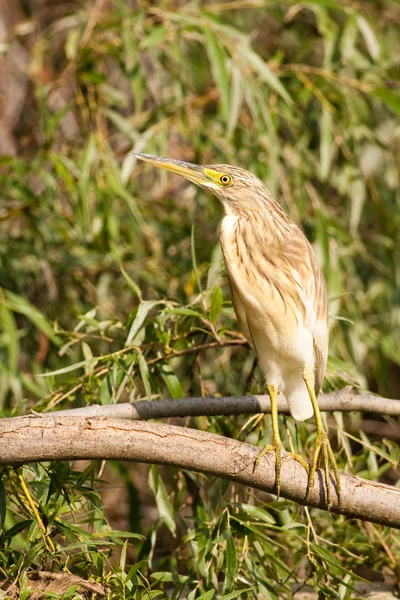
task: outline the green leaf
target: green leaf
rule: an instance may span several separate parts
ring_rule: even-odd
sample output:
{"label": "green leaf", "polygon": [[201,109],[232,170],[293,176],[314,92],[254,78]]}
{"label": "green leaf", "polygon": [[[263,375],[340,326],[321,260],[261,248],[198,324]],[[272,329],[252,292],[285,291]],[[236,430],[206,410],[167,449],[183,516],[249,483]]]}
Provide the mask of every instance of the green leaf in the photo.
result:
{"label": "green leaf", "polygon": [[375,61],[379,60],[380,53],[380,46],[375,34],[371,26],[364,16],[360,14],[357,18],[357,23],[360,31],[363,37],[368,51],[371,57]]}
{"label": "green leaf", "polygon": [[151,465],[149,473],[149,485],[154,495],[160,516],[164,521],[171,533],[175,536],[176,530],[176,526],[173,509],[169,500],[167,492],[163,482],[159,473],[159,469],[157,465]]}
{"label": "green leaf", "polygon": [[141,291],[139,287],[131,278],[125,270],[121,264],[119,264],[119,268],[123,276],[129,287],[137,296],[142,303],[142,295]]}
{"label": "green leaf", "polygon": [[184,393],[181,385],[170,364],[165,364],[158,368],[172,398],[176,398],[176,399],[184,397]]}
{"label": "green leaf", "polygon": [[224,552],[225,562],[225,576],[223,590],[224,592],[228,591],[232,588],[235,578],[237,571],[237,567],[236,550],[232,535],[230,531],[228,537],[227,535],[225,554]]}
{"label": "green leaf", "polygon": [[342,31],[340,43],[340,49],[343,63],[349,63],[352,59],[354,55],[356,48],[356,43],[358,35],[357,19],[354,13],[350,13],[346,21],[345,25]]}
{"label": "green leaf", "polygon": [[43,333],[57,346],[62,346],[62,340],[55,334],[53,326],[50,323],[42,313],[26,299],[8,290],[4,290],[4,293],[7,300],[6,305],[11,311],[19,313],[25,316]]}
{"label": "green leaf", "polygon": [[207,592],[198,597],[196,600],[211,600],[214,596],[216,592],[214,591],[216,590],[211,590]]}
{"label": "green leaf", "polygon": [[108,169],[105,173],[108,184],[111,190],[118,196],[125,201],[131,213],[136,225],[143,226],[143,221],[135,199],[132,195],[124,186],[121,180],[117,165],[111,163],[112,169]]}
{"label": "green leaf", "polygon": [[276,75],[272,72],[268,66],[257,53],[256,53],[248,46],[242,44],[241,49],[242,58],[247,62],[248,66],[252,67],[263,81],[283,99],[288,104],[292,104],[293,101],[286,89]]}
{"label": "green leaf", "polygon": [[203,291],[200,277],[197,265],[197,263],[195,245],[194,226],[192,226],[191,233],[191,253],[192,259],[193,269],[200,294],[203,294]]}
{"label": "green leaf", "polygon": [[158,572],[150,573],[150,577],[158,581],[159,582],[174,582],[185,583],[189,580],[189,576],[185,575],[180,575],[180,574],[163,571],[161,572],[162,571]]}
{"label": "green leaf", "polygon": [[228,124],[230,108],[230,93],[229,78],[227,66],[227,62],[228,58],[215,35],[208,27],[204,29],[207,53],[210,61],[211,69],[215,82],[218,87],[220,93],[222,114],[226,123]]}
{"label": "green leaf", "polygon": [[252,505],[243,503],[237,505],[239,509],[249,516],[259,519],[269,524],[276,524],[276,521],[274,517],[261,508],[257,506]]}
{"label": "green leaf", "polygon": [[5,302],[1,302],[0,307],[0,317],[6,338],[5,337],[5,342],[8,352],[8,370],[11,374],[16,375],[18,365],[19,347],[18,332],[15,320],[13,314],[6,306]]}
{"label": "green leaf", "polygon": [[6,496],[4,482],[2,478],[0,480],[0,530],[2,530],[5,522],[6,512]]}
{"label": "green leaf", "polygon": [[28,520],[24,520],[17,523],[5,532],[4,533],[2,537],[9,538],[15,537],[15,536],[20,534],[21,532],[30,527],[34,520],[30,519],[26,519]]}
{"label": "green leaf", "polygon": [[84,360],[74,364],[52,371],[44,373],[41,373],[36,376],[40,377],[47,377],[54,376],[70,372],[77,369],[89,366],[93,359],[88,359],[90,360]]}
{"label": "green leaf", "polygon": [[221,289],[217,284],[213,289],[211,297],[210,316],[211,321],[214,325],[221,311],[223,304],[223,297]]}
{"label": "green leaf", "polygon": [[137,310],[136,316],[131,326],[126,340],[125,345],[126,346],[134,345],[136,336],[139,331],[143,325],[148,314],[152,308],[157,305],[163,303],[160,301],[152,300],[142,301]]}
{"label": "green leaf", "polygon": [[333,157],[333,150],[334,148],[332,132],[332,112],[326,105],[322,105],[322,112],[320,120],[320,172],[322,181],[326,180],[329,174]]}
{"label": "green leaf", "polygon": [[371,92],[372,95],[378,98],[393,112],[400,117],[400,99],[398,95],[391,91],[385,88],[377,88]]}
{"label": "green leaf", "polygon": [[105,405],[112,404],[112,388],[109,376],[105,376],[102,381],[100,389],[100,401],[102,405]]}
{"label": "green leaf", "polygon": [[138,355],[138,362],[141,376],[144,387],[146,392],[147,400],[152,400],[152,394],[150,382],[149,377],[149,369],[146,361],[142,353],[139,350]]}
{"label": "green leaf", "polygon": [[239,67],[235,64],[232,65],[231,82],[231,89],[230,100],[229,117],[227,129],[227,138],[231,139],[233,133],[238,123],[241,107],[243,100],[243,91],[242,87],[244,83]]}
{"label": "green leaf", "polygon": [[198,311],[191,309],[183,307],[175,307],[177,308],[167,309],[163,311],[163,315],[174,315],[191,316],[193,317],[204,318],[204,314]]}
{"label": "green leaf", "polygon": [[126,557],[127,550],[128,544],[128,540],[126,540],[123,545],[120,558],[119,565],[121,569],[121,571],[125,571]]}
{"label": "green leaf", "polygon": [[221,597],[221,600],[232,600],[245,593],[253,591],[256,588],[252,587],[250,588],[246,588],[239,590],[231,592]]}

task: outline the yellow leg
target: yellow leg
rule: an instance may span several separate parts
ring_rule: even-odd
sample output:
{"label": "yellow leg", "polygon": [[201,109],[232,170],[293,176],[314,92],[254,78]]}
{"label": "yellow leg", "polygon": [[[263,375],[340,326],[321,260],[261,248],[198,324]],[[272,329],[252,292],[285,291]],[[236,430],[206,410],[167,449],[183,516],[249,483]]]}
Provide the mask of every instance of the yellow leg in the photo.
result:
{"label": "yellow leg", "polygon": [[[276,456],[276,461],[275,465],[276,475],[275,484],[277,497],[279,500],[281,487],[281,474],[282,452],[285,452],[281,440],[279,431],[278,412],[277,402],[278,394],[277,386],[273,384],[267,384],[267,388],[269,393],[271,404],[272,429],[273,431],[273,444],[264,446],[264,447],[259,454],[255,462],[254,469],[256,469],[265,453],[269,451],[274,451]],[[309,465],[297,454],[290,452],[289,454],[309,472]]]}
{"label": "yellow leg", "polygon": [[340,498],[341,490],[339,474],[334,456],[321,416],[315,392],[315,388],[314,371],[309,365],[305,365],[303,371],[303,378],[307,387],[310,398],[313,406],[317,427],[317,435],[315,443],[313,458],[309,473],[307,491],[305,500],[308,502],[314,485],[315,473],[318,465],[318,461],[322,450],[322,459],[326,482],[327,498],[327,502],[328,510],[332,505],[331,486],[329,474],[329,464],[331,465],[334,473],[339,504],[340,504]]}
{"label": "yellow leg", "polygon": [[255,462],[255,469],[260,464],[261,459],[267,451],[275,450],[276,460],[275,466],[276,474],[275,484],[277,497],[279,498],[281,485],[281,452],[283,449],[282,443],[280,438],[278,417],[277,400],[278,393],[277,386],[273,384],[267,384],[267,388],[269,393],[271,404],[272,429],[273,433],[273,445],[267,445],[262,449]]}

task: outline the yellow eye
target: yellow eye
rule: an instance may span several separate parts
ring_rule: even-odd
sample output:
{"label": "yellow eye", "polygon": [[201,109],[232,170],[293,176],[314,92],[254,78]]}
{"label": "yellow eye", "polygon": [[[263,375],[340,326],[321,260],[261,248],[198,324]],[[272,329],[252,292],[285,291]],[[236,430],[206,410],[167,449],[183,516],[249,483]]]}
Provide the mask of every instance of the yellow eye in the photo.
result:
{"label": "yellow eye", "polygon": [[220,183],[224,186],[228,186],[232,183],[232,179],[229,175],[223,174],[225,175],[221,175],[220,179]]}

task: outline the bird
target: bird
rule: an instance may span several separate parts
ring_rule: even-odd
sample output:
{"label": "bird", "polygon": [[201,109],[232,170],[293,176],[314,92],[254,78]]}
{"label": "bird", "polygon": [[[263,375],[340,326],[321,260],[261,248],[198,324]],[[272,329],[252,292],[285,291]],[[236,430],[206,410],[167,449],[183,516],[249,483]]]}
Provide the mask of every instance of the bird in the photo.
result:
{"label": "bird", "polygon": [[309,471],[305,500],[308,504],[314,484],[316,471],[321,460],[325,476],[327,506],[332,507],[332,496],[329,469],[333,469],[337,496],[340,504],[340,481],[337,465],[318,405],[318,396],[324,377],[327,362],[329,333],[326,282],[311,245],[302,231],[289,217],[264,184],[258,177],[240,167],[222,164],[198,165],[174,159],[139,153],[132,153],[137,159],[180,176],[213,194],[222,202],[225,214],[220,229],[220,240],[229,278],[233,305],[240,328],[257,355],[270,398],[273,444],[264,447],[255,462],[257,467],[265,451],[275,451],[275,491],[280,496],[282,454],[284,450],[279,431],[277,401],[279,392],[285,394],[291,415],[300,422],[315,416],[317,430],[312,459],[310,467],[298,454],[293,456]]}

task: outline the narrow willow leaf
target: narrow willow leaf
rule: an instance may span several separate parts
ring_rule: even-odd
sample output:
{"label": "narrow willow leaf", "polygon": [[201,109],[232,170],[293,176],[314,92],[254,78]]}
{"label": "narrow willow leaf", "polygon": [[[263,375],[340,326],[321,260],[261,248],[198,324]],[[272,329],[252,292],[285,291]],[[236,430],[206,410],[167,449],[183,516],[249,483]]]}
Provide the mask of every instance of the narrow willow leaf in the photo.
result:
{"label": "narrow willow leaf", "polygon": [[151,386],[149,378],[149,369],[146,361],[142,353],[139,350],[138,355],[138,360],[139,368],[142,380],[145,390],[147,400],[151,400],[152,397]]}
{"label": "narrow willow leaf", "polygon": [[398,95],[391,91],[385,88],[378,87],[370,93],[378,98],[390,109],[397,115],[400,116],[400,99]]}
{"label": "narrow willow leaf", "polygon": [[15,375],[17,371],[19,351],[19,345],[18,332],[14,316],[7,306],[5,302],[2,302],[0,297],[0,322],[3,327],[5,335],[5,344],[7,348],[8,358],[8,369],[9,373]]}
{"label": "narrow willow leaf", "polygon": [[130,122],[127,118],[122,117],[119,113],[111,109],[103,109],[104,114],[108,117],[121,132],[134,144],[136,143],[138,136],[137,132],[133,128]]}
{"label": "narrow willow leaf", "polygon": [[162,302],[154,300],[142,301],[137,310],[136,316],[130,328],[125,344],[125,346],[129,346],[134,344],[134,340],[137,334],[143,325],[148,314],[151,309]]}
{"label": "narrow willow leaf", "polygon": [[139,287],[131,278],[125,270],[121,263],[120,265],[119,263],[119,268],[126,282],[131,290],[136,294],[140,301],[142,301],[142,295],[141,291]]}
{"label": "narrow willow leaf", "polygon": [[232,535],[230,531],[226,541],[226,546],[224,555],[225,561],[225,576],[223,588],[223,591],[226,592],[232,589],[235,578],[237,571],[237,565],[236,550]]}
{"label": "narrow willow leaf", "polygon": [[275,518],[260,507],[242,503],[238,505],[241,510],[250,516],[257,518],[267,523],[271,524],[275,524],[276,522]]}
{"label": "narrow willow leaf", "polygon": [[150,577],[158,581],[167,582],[174,582],[185,583],[190,579],[189,576],[176,573],[167,572],[163,571],[164,572],[155,572],[150,574]]}
{"label": "narrow willow leaf", "polygon": [[39,374],[38,377],[49,377],[67,373],[80,368],[86,367],[90,364],[91,360],[91,359],[87,360],[84,360],[53,371]]}
{"label": "narrow willow leaf", "polygon": [[221,289],[217,284],[213,289],[211,297],[210,316],[211,321],[214,325],[221,311],[223,304],[223,297]]}
{"label": "narrow willow leaf", "polygon": [[239,119],[241,107],[243,100],[243,92],[242,88],[244,84],[239,68],[234,62],[231,71],[231,88],[230,101],[229,116],[227,130],[227,139],[230,140],[236,127]]}
{"label": "narrow willow leaf", "polygon": [[29,527],[30,527],[33,522],[32,518],[27,520],[24,520],[17,523],[5,532],[3,533],[3,537],[7,538],[11,538],[19,534],[23,531]]}
{"label": "narrow willow leaf", "polygon": [[100,402],[103,406],[104,405],[112,404],[112,390],[110,381],[108,376],[107,376],[103,378],[100,388]]}
{"label": "narrow willow leaf", "polygon": [[204,314],[198,311],[191,309],[183,307],[177,307],[175,308],[167,309],[163,311],[163,315],[167,316],[174,315],[191,316],[193,317],[204,318]]}
{"label": "narrow willow leaf", "polygon": [[371,26],[364,16],[358,14],[357,19],[357,23],[360,31],[363,37],[368,51],[372,59],[375,61],[379,60],[380,54],[380,46],[377,39],[375,34]]}
{"label": "narrow willow leaf", "polygon": [[309,4],[313,4],[318,6],[322,6],[328,8],[338,11],[344,12],[345,8],[344,5],[342,5],[334,0],[307,0]]}
{"label": "narrow willow leaf", "polygon": [[168,33],[167,29],[163,26],[154,27],[154,26],[150,29],[150,33],[140,42],[140,49],[147,49],[153,46],[158,46],[166,37]]}
{"label": "narrow willow leaf", "polygon": [[2,532],[5,521],[6,513],[6,497],[5,488],[4,484],[3,479],[0,479],[0,532],[1,530]]}
{"label": "narrow willow leaf", "polygon": [[161,375],[165,383],[172,398],[178,399],[184,397],[184,393],[181,385],[170,364],[165,364],[160,367]]}
{"label": "narrow willow leaf", "polygon": [[149,486],[155,497],[157,508],[161,517],[173,535],[176,533],[176,526],[173,509],[169,500],[167,492],[159,472],[158,465],[151,465],[149,473]]}
{"label": "narrow willow leaf", "polygon": [[123,545],[122,549],[121,550],[121,554],[119,564],[121,571],[125,571],[126,557],[127,550],[128,540],[126,540]]}
{"label": "narrow willow leaf", "polygon": [[42,313],[27,300],[25,298],[5,289],[4,293],[8,301],[7,306],[11,311],[20,313],[27,317],[35,327],[44,333],[55,345],[60,346],[62,343],[60,338],[55,333],[53,327]]}
{"label": "narrow willow leaf", "polygon": [[198,597],[197,600],[211,600],[213,599],[216,592],[214,591],[216,590],[210,590]]}
{"label": "narrow willow leaf", "polygon": [[123,186],[122,182],[121,182],[119,173],[114,172],[110,170],[105,171],[107,182],[111,190],[118,196],[125,201],[137,225],[141,226],[143,225],[143,221],[135,199],[129,191],[125,188]]}
{"label": "narrow willow leaf", "polygon": [[195,245],[194,226],[192,226],[191,235],[191,251],[193,268],[196,280],[200,293],[203,294],[203,291],[200,276],[198,271],[196,255]]}
{"label": "narrow willow leaf", "polygon": [[351,61],[353,57],[355,50],[358,33],[357,20],[355,15],[352,12],[348,17],[342,32],[340,42],[340,50],[343,63],[347,63]]}
{"label": "narrow willow leaf", "polygon": [[207,53],[208,55],[214,80],[220,92],[221,106],[223,116],[226,123],[228,123],[230,108],[230,94],[229,77],[227,65],[228,58],[222,46],[214,34],[208,27],[204,29]]}
{"label": "narrow willow leaf", "polygon": [[96,138],[92,133],[89,137],[86,147],[83,152],[82,155],[81,169],[80,182],[86,183],[90,178],[92,170],[96,163],[97,159],[96,142]]}
{"label": "narrow willow leaf", "polygon": [[322,112],[320,120],[320,171],[321,179],[325,181],[328,176],[330,171],[333,155],[333,147],[334,149],[332,131],[332,114],[330,108],[329,110],[324,104],[322,107]]}
{"label": "narrow willow leaf", "polygon": [[232,600],[247,592],[249,592],[255,589],[256,588],[250,587],[252,588],[245,588],[240,590],[234,591],[222,596],[221,599],[222,600]]}
{"label": "narrow willow leaf", "polygon": [[286,89],[276,75],[272,72],[268,66],[257,53],[254,52],[249,46],[243,45],[241,48],[242,57],[247,63],[251,67],[257,72],[260,78],[288,104],[292,104],[293,101]]}

